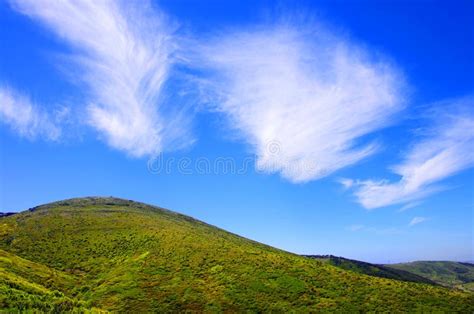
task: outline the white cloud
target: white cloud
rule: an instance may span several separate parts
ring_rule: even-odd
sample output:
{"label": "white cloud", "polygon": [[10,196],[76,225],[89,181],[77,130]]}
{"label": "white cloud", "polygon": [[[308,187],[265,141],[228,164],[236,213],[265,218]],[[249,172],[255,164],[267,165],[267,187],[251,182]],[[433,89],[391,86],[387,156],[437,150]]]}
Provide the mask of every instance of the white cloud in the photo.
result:
{"label": "white cloud", "polygon": [[61,135],[61,129],[53,117],[33,104],[29,98],[8,87],[0,87],[0,120],[4,123],[8,125],[21,136],[31,139],[40,138],[53,141],[58,140]]}
{"label": "white cloud", "polygon": [[474,119],[473,108],[474,98],[466,98],[449,104],[444,102],[439,105],[444,111],[435,111],[436,123],[429,135],[416,143],[406,155],[402,163],[392,167],[393,171],[401,177],[396,183],[385,180],[377,180],[355,181],[355,194],[360,204],[366,208],[370,209],[397,204],[413,203],[442,189],[437,183],[464,170],[474,166]]}
{"label": "white cloud", "polygon": [[419,201],[415,201],[417,202],[408,203],[401,207],[398,211],[401,212],[417,207],[423,203]]}
{"label": "white cloud", "polygon": [[377,234],[378,235],[398,235],[403,233],[406,232],[398,227],[377,228],[373,227],[368,227],[370,228],[366,228],[365,231]]}
{"label": "white cloud", "polygon": [[359,231],[365,228],[365,227],[366,226],[362,225],[356,224],[358,225],[351,225],[349,228],[349,230],[354,232]]}
{"label": "white cloud", "polygon": [[140,7],[124,2],[103,0],[99,1],[12,0],[13,8],[41,22],[72,47],[72,58],[80,67],[73,75],[75,80],[83,81],[88,88],[89,103],[87,109],[90,124],[102,134],[109,145],[137,157],[155,154],[163,150],[186,144],[189,139],[187,135],[187,122],[178,106],[165,105],[165,85],[175,60],[174,55],[176,48],[171,23],[147,2],[140,2]]}
{"label": "white cloud", "polygon": [[382,228],[366,226],[364,225],[356,224],[348,227],[348,230],[354,232],[360,232],[373,233],[379,235],[391,235],[400,234],[404,232],[403,230],[397,227],[386,227]]}
{"label": "white cloud", "polygon": [[363,137],[391,123],[396,113],[404,108],[403,79],[394,67],[385,62],[376,59],[361,47],[325,32],[321,27],[294,26],[287,23],[248,31],[230,32],[211,40],[209,45],[201,48],[202,61],[211,71],[211,78],[206,87],[212,91],[204,96],[212,95],[217,110],[226,114],[233,128],[250,144],[258,158],[257,169],[278,174],[292,182],[305,182],[326,176],[339,169],[358,162],[375,152],[378,146],[374,143],[359,144]]}
{"label": "white cloud", "polygon": [[354,180],[346,178],[342,178],[337,181],[346,189],[350,189],[349,188],[353,187],[354,183],[355,183]]}
{"label": "white cloud", "polygon": [[428,219],[424,217],[415,217],[410,221],[409,226],[413,226],[423,222],[427,221]]}

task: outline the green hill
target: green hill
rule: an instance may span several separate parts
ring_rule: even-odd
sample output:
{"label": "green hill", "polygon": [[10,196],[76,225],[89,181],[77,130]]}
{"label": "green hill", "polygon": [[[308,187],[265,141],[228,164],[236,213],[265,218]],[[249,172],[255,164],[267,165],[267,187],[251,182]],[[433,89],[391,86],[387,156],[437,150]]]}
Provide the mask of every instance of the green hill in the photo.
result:
{"label": "green hill", "polygon": [[474,312],[474,294],[424,284],[410,283],[368,276],[344,270],[325,263],[279,250],[238,236],[186,216],[160,208],[135,202],[111,198],[84,198],[64,201],[37,207],[21,213],[0,218],[0,231],[1,267],[0,306],[9,311],[28,308],[42,311],[79,310],[85,309],[128,312],[204,311],[208,312],[229,311],[290,311],[304,312],[322,310],[348,312],[387,311]]}
{"label": "green hill", "polygon": [[77,283],[74,277],[66,273],[52,269],[46,266],[26,260],[8,252],[0,250],[0,308],[7,310],[22,310],[35,309],[45,312],[54,312],[78,310],[84,310],[90,308],[85,303],[76,299],[65,296],[61,291],[71,291]]}
{"label": "green hill", "polygon": [[474,264],[446,261],[418,261],[416,262],[386,265],[384,266],[394,269],[407,271],[429,279],[443,286],[454,287],[467,290],[474,291]]}
{"label": "green hill", "polygon": [[305,255],[308,257],[325,262],[332,265],[346,270],[377,277],[385,278],[403,281],[436,285],[437,283],[429,279],[405,270],[390,267],[383,265],[374,264],[330,255]]}

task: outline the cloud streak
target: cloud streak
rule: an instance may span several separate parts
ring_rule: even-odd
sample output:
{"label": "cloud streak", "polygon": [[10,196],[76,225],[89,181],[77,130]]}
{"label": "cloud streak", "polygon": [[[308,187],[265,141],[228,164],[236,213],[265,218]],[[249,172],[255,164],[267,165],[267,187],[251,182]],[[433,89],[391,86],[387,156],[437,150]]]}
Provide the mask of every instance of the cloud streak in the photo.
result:
{"label": "cloud streak", "polygon": [[421,223],[427,221],[428,219],[424,217],[415,217],[410,221],[409,225],[410,227]]}
{"label": "cloud streak", "polygon": [[51,115],[39,108],[26,96],[6,86],[0,86],[0,120],[21,136],[31,140],[38,138],[55,141],[59,139],[62,133],[59,125]]}
{"label": "cloud streak", "polygon": [[[355,224],[357,225],[351,225],[346,229],[352,232],[367,232],[376,234],[381,235],[391,235],[400,234],[404,232],[405,231],[400,228],[396,227],[387,227],[383,228],[364,226],[366,225]],[[423,218],[421,217],[416,217],[419,218]]]}
{"label": "cloud streak", "polygon": [[12,4],[15,9],[42,23],[72,48],[71,58],[79,68],[73,70],[74,79],[83,82],[87,88],[87,104],[88,123],[98,131],[109,145],[132,156],[138,157],[157,154],[164,149],[186,145],[190,140],[188,132],[188,122],[182,113],[183,108],[164,104],[167,98],[165,85],[176,60],[174,54],[177,48],[172,26],[165,16],[156,10],[147,2],[140,2],[140,8],[129,3],[105,0],[99,1],[12,0]]}
{"label": "cloud streak", "polygon": [[407,204],[414,203],[444,188],[437,184],[447,178],[474,166],[474,115],[473,111],[474,99],[470,97],[459,100],[440,103],[439,108],[445,108],[441,111],[437,110],[434,114],[435,122],[428,135],[414,144],[412,148],[407,152],[402,162],[392,168],[393,172],[400,176],[400,181],[392,182],[386,180],[375,180],[353,181],[351,185],[355,189],[354,193],[359,203],[367,209],[372,209],[397,204]]}
{"label": "cloud streak", "polygon": [[364,229],[365,227],[364,225],[356,224],[354,225],[349,226],[349,228],[348,229],[353,232],[359,231]]}
{"label": "cloud streak", "polygon": [[327,32],[321,27],[303,26],[292,23],[282,23],[275,25],[228,33],[210,40],[210,44],[200,49],[203,62],[211,78],[205,87],[208,91],[206,97],[211,99],[215,109],[228,117],[231,126],[252,148],[257,157],[257,169],[272,173],[278,173],[284,178],[292,182],[306,182],[324,177],[339,169],[356,163],[377,151],[377,143],[362,141],[364,137],[390,124],[397,113],[403,109],[405,100],[403,79],[397,69],[388,63],[376,58],[361,47]]}

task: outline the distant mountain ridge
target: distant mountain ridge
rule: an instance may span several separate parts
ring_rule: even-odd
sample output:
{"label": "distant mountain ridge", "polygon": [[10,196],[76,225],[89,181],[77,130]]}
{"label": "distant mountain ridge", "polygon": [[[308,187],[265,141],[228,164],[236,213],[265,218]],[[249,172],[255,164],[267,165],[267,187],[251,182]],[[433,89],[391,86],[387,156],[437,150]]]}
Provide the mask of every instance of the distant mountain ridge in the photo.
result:
{"label": "distant mountain ridge", "polygon": [[304,255],[304,256],[325,262],[332,265],[346,270],[377,277],[386,278],[410,282],[424,283],[426,284],[437,285],[469,291],[474,291],[474,264],[467,262],[441,261],[418,261],[405,263],[389,264],[376,264],[330,255]]}
{"label": "distant mountain ridge", "polygon": [[13,215],[16,213],[14,212],[0,212],[0,217],[4,217]]}
{"label": "distant mountain ridge", "polygon": [[0,217],[0,312],[83,312],[87,311],[140,312],[306,312],[314,311],[363,312],[474,312],[474,294],[421,283],[406,282],[370,276],[342,269],[321,261],[283,251],[239,236],[187,216],[162,208],[132,201],[114,198],[89,197],[68,200],[42,205],[14,215]]}
{"label": "distant mountain ridge", "polygon": [[392,264],[386,266],[394,269],[406,271],[422,276],[444,286],[474,291],[474,264],[463,262],[441,261],[416,261],[416,262]]}
{"label": "distant mountain ridge", "polygon": [[304,255],[307,257],[327,262],[332,265],[346,270],[377,277],[385,278],[409,282],[421,283],[435,285],[439,285],[430,279],[408,271],[400,269],[392,268],[387,265],[373,264],[366,262],[330,255]]}

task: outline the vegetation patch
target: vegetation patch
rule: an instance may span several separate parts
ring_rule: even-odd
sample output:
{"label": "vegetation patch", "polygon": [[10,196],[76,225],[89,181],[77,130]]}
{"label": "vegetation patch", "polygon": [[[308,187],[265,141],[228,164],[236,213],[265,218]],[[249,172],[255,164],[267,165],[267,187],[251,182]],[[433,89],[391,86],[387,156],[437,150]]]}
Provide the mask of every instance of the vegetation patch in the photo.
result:
{"label": "vegetation patch", "polygon": [[246,239],[186,216],[164,209],[135,202],[111,198],[84,198],[64,201],[37,207],[29,211],[0,218],[0,250],[0,296],[1,308],[11,310],[37,309],[44,312],[75,311],[165,312],[174,311],[218,312],[248,311],[305,312],[322,310],[348,312],[398,312],[415,311],[438,312],[474,312],[474,294],[423,283],[407,282],[370,276],[336,267],[328,263],[289,253]]}

